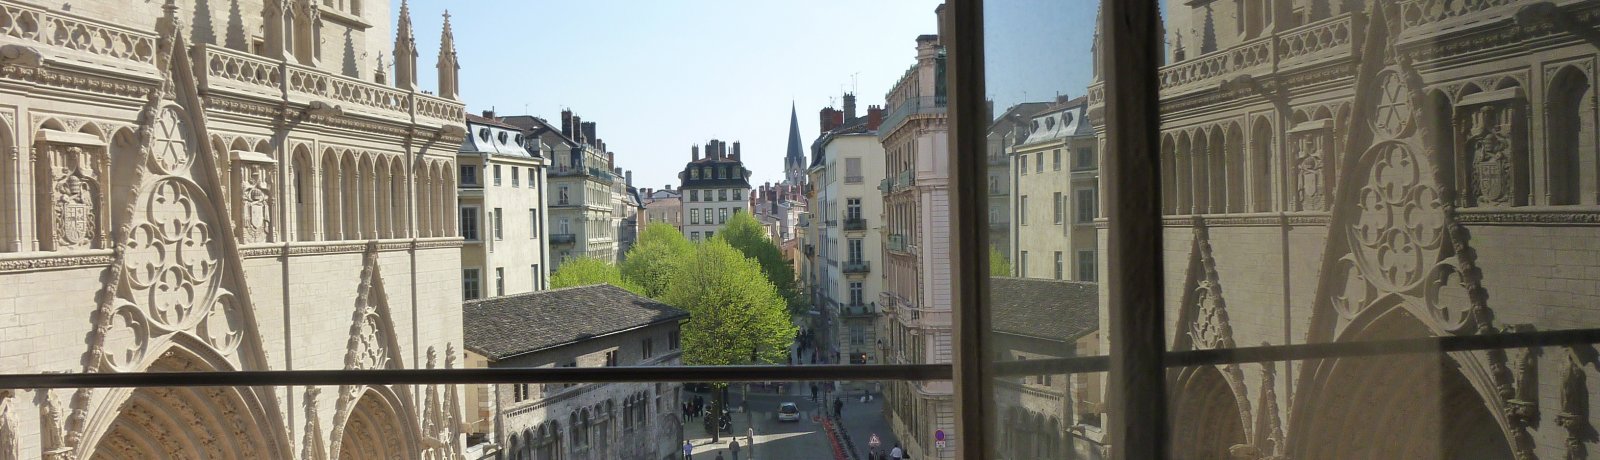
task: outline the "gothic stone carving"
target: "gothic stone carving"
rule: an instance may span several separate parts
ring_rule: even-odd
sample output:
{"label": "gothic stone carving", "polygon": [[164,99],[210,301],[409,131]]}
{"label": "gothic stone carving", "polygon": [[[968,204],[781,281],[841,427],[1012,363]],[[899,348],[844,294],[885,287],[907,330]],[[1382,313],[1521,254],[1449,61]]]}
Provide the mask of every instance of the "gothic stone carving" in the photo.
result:
{"label": "gothic stone carving", "polygon": [[1466,188],[1464,205],[1500,207],[1526,204],[1527,183],[1520,172],[1526,170],[1526,136],[1522,135],[1524,124],[1522,112],[1523,98],[1519,87],[1483,93],[1479,93],[1464,97],[1458,107],[1455,125],[1461,136],[1466,157],[1463,162]]}
{"label": "gothic stone carving", "polygon": [[277,164],[271,157],[261,153],[245,151],[232,151],[231,156],[233,165],[232,178],[232,186],[235,203],[233,207],[236,235],[241,243],[263,243],[275,241],[272,220],[274,206],[272,195],[275,183]]}
{"label": "gothic stone carving", "polygon": [[1589,395],[1584,367],[1588,365],[1600,366],[1596,350],[1587,346],[1568,348],[1563,362],[1559,396],[1561,411],[1556,417],[1556,423],[1565,429],[1568,434],[1566,441],[1566,458],[1570,460],[1588,459],[1587,443],[1600,442],[1600,435],[1591,423],[1589,416]]}
{"label": "gothic stone carving", "polygon": [[99,141],[91,136],[46,130],[41,130],[40,137],[45,139],[35,149],[39,179],[36,194],[40,201],[39,209],[46,214],[40,216],[40,234],[46,250],[67,251],[107,247],[106,185],[109,174],[109,162],[101,146],[84,144]]}
{"label": "gothic stone carving", "polygon": [[20,447],[17,435],[17,422],[15,416],[15,409],[12,403],[13,390],[0,390],[0,457],[11,458],[20,458]]}
{"label": "gothic stone carving", "polygon": [[1317,211],[1326,210],[1330,185],[1329,174],[1331,173],[1330,158],[1326,158],[1326,153],[1332,151],[1332,123],[1328,120],[1319,120],[1300,124],[1289,131],[1289,145],[1294,149],[1293,156],[1296,211]]}

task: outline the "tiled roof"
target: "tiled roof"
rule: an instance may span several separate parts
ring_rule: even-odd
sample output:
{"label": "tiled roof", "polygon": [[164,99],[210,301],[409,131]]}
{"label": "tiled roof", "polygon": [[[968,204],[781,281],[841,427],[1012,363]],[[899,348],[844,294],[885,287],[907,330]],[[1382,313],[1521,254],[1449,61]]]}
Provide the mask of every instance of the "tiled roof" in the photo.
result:
{"label": "tiled roof", "polygon": [[992,306],[992,325],[996,332],[1051,340],[1072,341],[1098,329],[1098,287],[1096,283],[1003,277],[992,277],[990,283]]}
{"label": "tiled roof", "polygon": [[489,118],[469,113],[465,115],[467,121],[473,123],[487,125],[507,129],[520,131],[525,128],[507,123],[498,118]]}
{"label": "tiled roof", "polygon": [[687,312],[610,285],[591,285],[468,301],[463,304],[465,347],[494,361],[569,344],[577,341],[664,322],[684,319],[690,316]]}

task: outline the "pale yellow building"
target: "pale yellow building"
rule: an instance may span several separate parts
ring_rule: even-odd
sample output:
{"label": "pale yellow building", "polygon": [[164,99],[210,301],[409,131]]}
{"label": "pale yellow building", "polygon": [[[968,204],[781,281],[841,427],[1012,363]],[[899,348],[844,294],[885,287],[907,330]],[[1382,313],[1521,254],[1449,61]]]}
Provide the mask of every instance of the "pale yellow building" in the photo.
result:
{"label": "pale yellow building", "polygon": [[[416,88],[417,55],[404,2],[392,48],[389,2],[319,2],[306,0],[129,2],[88,0],[48,5],[0,0],[0,152],[0,249],[0,369],[13,373],[455,368],[462,353],[460,247],[456,211],[456,148],[463,140],[463,105],[457,101],[457,62],[447,19],[441,42],[437,96]],[[452,458],[463,450],[459,387],[446,385],[0,390],[0,458]]]}
{"label": "pale yellow building", "polygon": [[462,261],[463,299],[468,300],[538,291],[547,288],[549,273],[547,226],[548,217],[545,205],[546,159],[539,153],[546,150],[537,139],[527,138],[519,127],[495,119],[492,112],[486,112],[485,116],[467,115],[468,135],[458,154],[460,232],[463,238]]}
{"label": "pale yellow building", "polygon": [[[820,242],[816,292],[813,304],[821,310],[823,330],[818,333],[828,357],[837,352],[840,363],[875,364],[882,362],[878,345],[878,306],[883,282],[883,195],[879,188],[884,178],[885,157],[883,144],[879,142],[877,130],[883,119],[882,109],[872,106],[865,117],[855,117],[853,96],[847,95],[846,111],[840,113],[831,107],[823,109],[824,119],[833,120],[823,125],[821,135],[812,145],[812,169],[817,180],[807,182],[817,192],[812,202],[812,218],[821,223],[814,229]],[[854,388],[867,388],[867,382],[855,382]]]}
{"label": "pale yellow building", "polygon": [[1098,140],[1086,116],[1086,99],[1079,98],[1054,104],[1023,120],[1026,136],[1010,149],[1010,228],[1013,254],[1010,258],[1015,276],[1026,278],[1087,281],[1096,281],[1097,264],[1094,220],[1097,215],[1098,172],[1096,147]]}

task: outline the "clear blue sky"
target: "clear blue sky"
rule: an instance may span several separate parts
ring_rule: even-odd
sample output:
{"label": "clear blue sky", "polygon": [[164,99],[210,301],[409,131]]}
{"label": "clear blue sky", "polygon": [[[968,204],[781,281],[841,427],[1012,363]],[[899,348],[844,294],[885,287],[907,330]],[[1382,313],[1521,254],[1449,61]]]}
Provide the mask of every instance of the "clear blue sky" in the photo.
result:
{"label": "clear blue sky", "polygon": [[598,122],[598,134],[618,156],[619,166],[634,171],[636,187],[656,187],[677,182],[676,173],[690,158],[690,146],[713,138],[742,141],[742,153],[757,182],[780,180],[786,147],[791,101],[798,107],[802,139],[807,144],[818,135],[817,112],[854,85],[862,115],[869,104],[880,104],[886,91],[914,60],[915,36],[936,33],[935,0],[770,2],[741,0],[647,1],[471,1],[413,0],[411,6],[420,54],[419,82],[423,88],[435,88],[433,66],[438,43],[441,11],[450,8],[461,68],[462,94],[471,112],[492,108],[502,115],[529,113],[555,121],[567,106],[588,121]]}
{"label": "clear blue sky", "polygon": [[[818,135],[817,111],[831,104],[842,108],[841,93],[854,87],[862,116],[868,105],[876,104],[914,61],[915,36],[938,32],[933,11],[939,0],[823,0],[780,2],[739,0],[613,1],[414,0],[410,2],[419,53],[419,85],[436,88],[435,62],[442,11],[450,8],[461,68],[462,96],[473,113],[493,107],[500,116],[529,113],[555,122],[564,107],[598,124],[598,134],[618,156],[618,166],[634,171],[634,186],[653,187],[677,183],[676,174],[689,159],[691,146],[714,138],[742,142],[743,156],[757,183],[781,180],[791,100],[798,109],[802,139],[806,146]],[[1026,98],[1041,101],[1058,93],[1082,95],[1090,73],[1086,63],[1095,6],[1087,0],[991,0],[989,13],[990,93],[998,110]]]}

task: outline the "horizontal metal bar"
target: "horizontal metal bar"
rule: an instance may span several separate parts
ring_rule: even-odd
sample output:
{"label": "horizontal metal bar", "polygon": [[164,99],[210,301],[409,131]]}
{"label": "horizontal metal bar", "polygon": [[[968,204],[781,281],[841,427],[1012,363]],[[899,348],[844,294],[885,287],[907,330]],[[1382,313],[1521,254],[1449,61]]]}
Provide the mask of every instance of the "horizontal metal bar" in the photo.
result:
{"label": "horizontal metal bar", "polygon": [[80,373],[0,374],[0,388],[19,389],[137,387],[369,385],[553,383],[678,382],[736,382],[856,380],[918,381],[951,380],[953,370],[950,364],[909,364],[902,365],[716,366],[675,366],[453,369],[341,370],[231,371],[189,372]]}
{"label": "horizontal metal bar", "polygon": [[[1164,353],[1164,365],[1169,368],[1194,366],[1337,358],[1366,357],[1405,354],[1459,352],[1480,350],[1593,344],[1600,343],[1600,328],[1547,331],[1513,332],[1482,335],[1433,337],[1374,341],[1359,341],[1179,351]],[[996,376],[1003,377],[1079,373],[1106,372],[1109,367],[1109,357],[1105,356],[1008,361],[996,363]]]}

